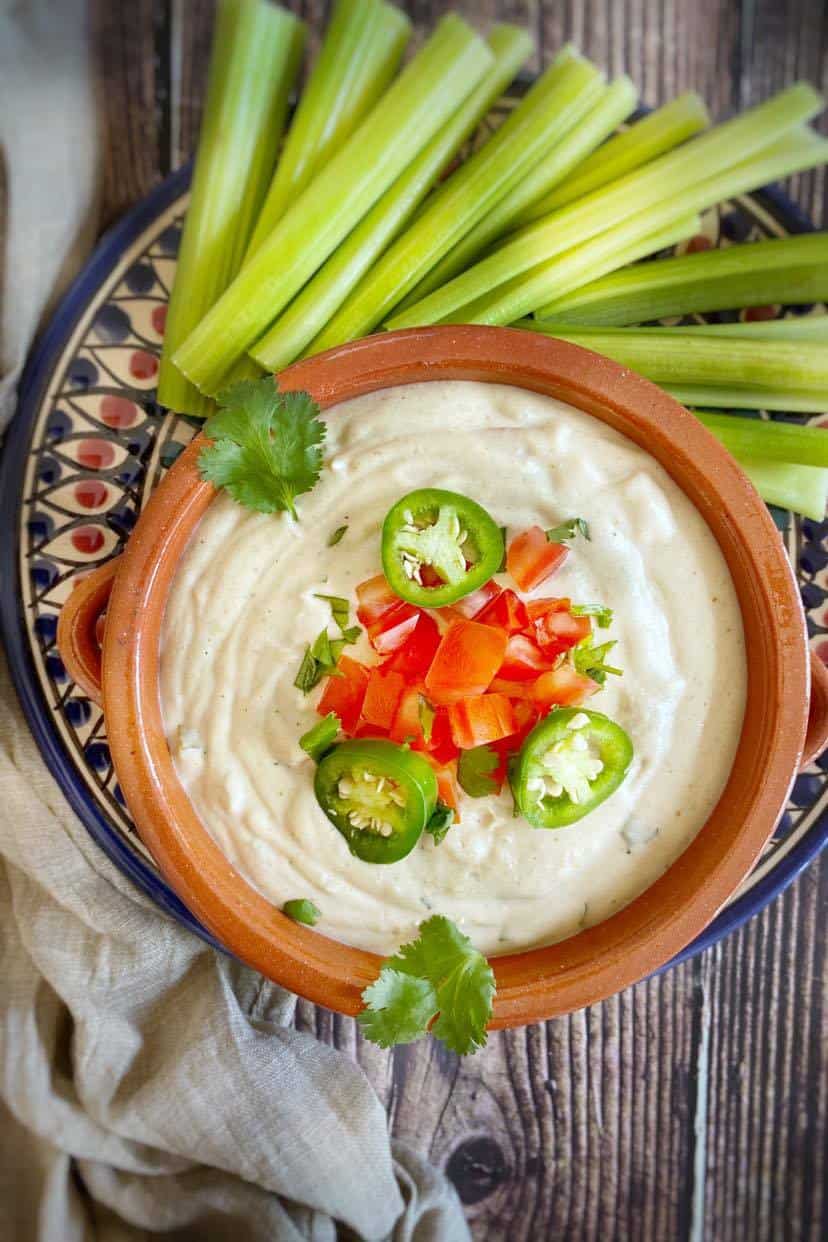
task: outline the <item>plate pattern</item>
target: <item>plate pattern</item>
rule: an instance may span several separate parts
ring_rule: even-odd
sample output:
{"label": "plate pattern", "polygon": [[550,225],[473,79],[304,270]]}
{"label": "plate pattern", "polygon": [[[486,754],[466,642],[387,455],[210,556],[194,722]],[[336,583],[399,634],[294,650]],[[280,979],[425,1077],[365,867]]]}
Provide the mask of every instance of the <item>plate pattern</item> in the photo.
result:
{"label": "plate pattern", "polygon": [[[68,296],[32,360],[22,386],[21,407],[4,454],[0,564],[6,582],[0,610],[16,681],[37,737],[70,800],[103,848],[168,912],[211,940],[164,883],[130,821],[111,763],[102,713],[68,678],[54,643],[60,609],[77,579],[120,551],[154,487],[195,433],[197,421],[167,411],[154,400],[159,356],[186,199],[187,171],[182,170],[161,187],[106,238]],[[797,777],[786,813],[755,870],[716,921],[685,954],[706,946],[739,924],[790,881],[823,844],[828,833],[828,758]],[[798,573],[812,646],[828,660],[828,524],[794,521],[780,510],[773,514]],[[769,191],[730,202],[706,214],[700,235],[678,249],[708,248],[809,228],[779,192]],[[779,307],[743,311],[750,318],[776,316]],[[6,570],[14,567],[19,590],[9,590]],[[787,312],[807,315],[815,308],[802,306]],[[772,415],[819,423],[803,416]]]}

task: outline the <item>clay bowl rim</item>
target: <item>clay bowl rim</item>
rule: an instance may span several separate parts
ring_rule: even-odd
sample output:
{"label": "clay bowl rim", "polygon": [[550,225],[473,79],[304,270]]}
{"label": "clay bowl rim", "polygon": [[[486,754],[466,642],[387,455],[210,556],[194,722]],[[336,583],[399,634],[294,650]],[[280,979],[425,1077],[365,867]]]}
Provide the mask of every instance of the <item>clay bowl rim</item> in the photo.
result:
{"label": "clay bowl rim", "polygon": [[[723,551],[737,590],[745,632],[748,678],[745,719],[731,776],[711,816],[684,852],[656,882],[611,918],[562,942],[492,959],[498,986],[491,1029],[542,1020],[595,1003],[658,970],[702,931],[750,871],[781,815],[802,753],[808,710],[809,680],[806,631],[799,593],[780,538],[762,501],[729,455],[692,414],[650,382],[599,354],[534,333],[506,328],[447,326],[388,333],[351,343],[292,365],[278,377],[281,389],[308,389],[323,408],[379,388],[431,380],[469,379],[508,384],[557,397],[603,420],[654,455],[702,513]],[[159,635],[170,583],[188,537],[216,493],[196,473],[196,439],[166,476],[140,517],[118,568],[108,610],[103,653],[103,689],[109,743],[118,779],[139,833],[171,887],[223,945],[267,977],[314,1002],[350,1015],[361,1009],[360,991],[376,976],[381,958],[329,939],[288,919],[243,879],[205,830],[178,780],[163,730],[158,689]]]}

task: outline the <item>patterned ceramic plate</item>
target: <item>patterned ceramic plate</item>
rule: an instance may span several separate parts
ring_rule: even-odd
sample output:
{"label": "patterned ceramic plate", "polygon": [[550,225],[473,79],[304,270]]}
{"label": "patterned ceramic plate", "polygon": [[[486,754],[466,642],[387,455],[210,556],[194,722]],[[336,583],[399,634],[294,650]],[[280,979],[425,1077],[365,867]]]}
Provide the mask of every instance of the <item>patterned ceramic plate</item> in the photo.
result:
{"label": "patterned ceramic plate", "polygon": [[[76,813],[108,856],[166,911],[206,939],[213,940],[166,885],[135,832],[113,772],[101,711],[69,680],[55,646],[57,616],[76,579],[120,550],[153,488],[193,435],[196,423],[159,407],[154,398],[158,359],[186,200],[189,169],[174,174],[106,236],[68,294],[31,358],[22,383],[20,406],[5,447],[0,486],[0,617],[16,685],[37,742]],[[759,864],[725,910],[684,955],[698,951],[728,933],[783,889],[818,852],[828,836],[828,757],[797,779],[787,812]],[[779,192],[769,191],[723,205],[705,217],[703,234],[689,243],[693,249],[806,230],[812,227]],[[828,526],[790,520],[787,514],[775,514],[799,574],[812,645],[827,654]],[[747,315],[764,317],[777,311],[758,307]],[[811,307],[797,307],[787,313],[807,314]]]}

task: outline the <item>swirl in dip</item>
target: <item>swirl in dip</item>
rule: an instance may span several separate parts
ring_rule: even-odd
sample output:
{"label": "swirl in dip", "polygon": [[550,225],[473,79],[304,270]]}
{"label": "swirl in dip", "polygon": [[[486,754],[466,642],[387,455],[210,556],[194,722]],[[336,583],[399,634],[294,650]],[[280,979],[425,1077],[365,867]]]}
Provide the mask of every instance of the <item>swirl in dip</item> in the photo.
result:
{"label": "swirl in dip", "polygon": [[[411,938],[430,911],[447,915],[487,954],[505,953],[556,941],[612,915],[657,879],[695,836],[721,794],[733,761],[743,717],[746,679],[743,634],[735,591],[717,542],[692,504],[653,457],[594,418],[556,400],[511,387],[469,382],[436,382],[388,389],[343,403],[327,413],[326,465],[314,490],[299,499],[300,520],[253,513],[220,494],[192,537],[172,586],[162,631],[161,698],[167,733],[180,780],[206,827],[238,870],[274,904],[305,896],[322,911],[317,930],[346,943],[386,955]],[[297,741],[315,722],[320,688],[305,697],[293,684],[304,650],[331,618],[329,606],[315,592],[354,598],[355,585],[379,573],[380,529],[386,512],[403,494],[420,487],[443,487],[475,498],[512,534],[534,524],[548,528],[576,514],[589,522],[591,542],[580,539],[561,569],[534,593],[609,605],[615,618],[605,637],[617,639],[611,661],[625,671],[588,702],[627,730],[636,751],[631,771],[619,789],[584,819],[564,829],[534,829],[515,815],[508,785],[498,797],[461,798],[461,819],[438,846],[425,834],[413,852],[397,863],[379,866],[356,859],[314,798],[312,763]],[[364,635],[348,654],[374,662]],[[347,524],[347,533],[336,546],[327,546],[332,532]]]}

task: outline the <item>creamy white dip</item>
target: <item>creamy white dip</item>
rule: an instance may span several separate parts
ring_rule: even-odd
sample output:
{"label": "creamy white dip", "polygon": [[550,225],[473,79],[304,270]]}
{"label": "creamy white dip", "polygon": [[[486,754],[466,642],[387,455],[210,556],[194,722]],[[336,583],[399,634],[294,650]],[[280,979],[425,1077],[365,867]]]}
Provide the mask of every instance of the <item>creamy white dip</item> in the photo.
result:
{"label": "creamy white dip", "polygon": [[[732,764],[743,716],[746,674],[741,619],[731,577],[711,532],[681,490],[646,452],[589,416],[555,400],[511,387],[467,382],[436,382],[381,391],[343,404],[329,412],[325,468],[317,487],[298,501],[301,520],[254,514],[221,495],[210,507],[192,538],[173,583],[162,632],[161,697],[168,738],[181,781],[207,829],[239,870],[273,903],[311,897],[323,914],[316,929],[340,941],[386,954],[411,937],[431,911],[451,917],[483,952],[500,953],[559,940],[608,917],[651,884],[689,844],[719,798]],[[567,829],[538,831],[514,816],[511,795],[461,800],[462,819],[438,847],[426,836],[407,858],[391,866],[357,860],[314,800],[312,763],[297,740],[315,721],[320,688],[305,697],[292,684],[306,645],[331,618],[317,591],[354,598],[355,585],[380,571],[379,529],[387,509],[405,492],[425,485],[447,488],[472,496],[513,533],[535,523],[547,528],[577,514],[589,521],[591,543],[579,538],[562,569],[537,592],[612,607],[613,663],[625,670],[588,703],[625,727],[635,744],[635,762],[620,789],[591,814]],[[349,529],[337,547],[328,547],[330,534],[344,524]],[[372,662],[365,638],[350,652]]]}

